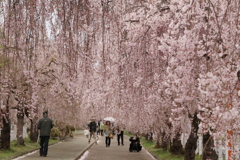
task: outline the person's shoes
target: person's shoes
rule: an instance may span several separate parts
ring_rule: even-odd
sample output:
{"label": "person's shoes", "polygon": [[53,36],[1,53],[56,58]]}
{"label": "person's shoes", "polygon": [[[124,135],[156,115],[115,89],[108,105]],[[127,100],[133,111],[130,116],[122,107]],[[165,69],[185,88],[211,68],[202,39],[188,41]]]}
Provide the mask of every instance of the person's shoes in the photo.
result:
{"label": "person's shoes", "polygon": [[40,156],[43,156],[41,153]]}
{"label": "person's shoes", "polygon": [[124,146],[124,144],[121,145]]}
{"label": "person's shoes", "polygon": [[90,143],[90,141],[87,142]]}
{"label": "person's shoes", "polygon": [[97,144],[99,143],[95,142],[96,145],[99,145]]}
{"label": "person's shoes", "polygon": [[47,157],[47,155],[43,155],[43,157]]}
{"label": "person's shoes", "polygon": [[117,145],[120,146],[120,144]]}

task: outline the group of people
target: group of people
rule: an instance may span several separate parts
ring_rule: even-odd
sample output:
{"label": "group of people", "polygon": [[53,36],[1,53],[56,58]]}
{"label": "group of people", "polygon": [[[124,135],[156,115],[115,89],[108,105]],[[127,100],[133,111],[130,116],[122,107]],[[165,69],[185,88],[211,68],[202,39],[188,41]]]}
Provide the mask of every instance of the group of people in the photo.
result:
{"label": "group of people", "polygon": [[89,123],[87,128],[84,130],[84,134],[88,139],[89,144],[91,140],[91,138],[94,138],[95,142],[96,145],[97,143],[97,135],[105,136],[105,141],[106,147],[110,147],[111,141],[111,140],[113,137],[113,135],[117,135],[118,145],[119,147],[121,143],[122,147],[124,144],[124,140],[123,136],[124,132],[124,127],[122,124],[117,126],[115,129],[114,125],[111,122],[107,120],[105,121],[101,121],[101,120],[97,123],[95,118],[92,118],[90,123]]}
{"label": "group of people", "polygon": [[[88,139],[89,144],[90,142],[92,137],[94,138],[96,145],[97,143],[97,135],[100,134],[101,136],[105,136],[105,141],[106,147],[110,147],[111,141],[111,140],[113,137],[113,135],[117,135],[118,146],[122,145],[123,147],[124,143],[124,137],[123,139],[124,131],[124,125],[121,124],[116,127],[109,121],[107,120],[102,122],[101,120],[97,123],[95,118],[92,118],[90,124],[89,122],[88,127],[84,130],[84,134]],[[131,142],[129,147],[129,151],[131,152],[135,150],[138,152],[141,151],[142,147],[140,143],[140,140],[136,133],[134,136],[130,137],[129,141]]]}
{"label": "group of people", "polygon": [[[109,121],[108,120],[104,121],[101,121],[101,120],[97,123],[95,118],[92,118],[90,123],[89,123],[87,128],[84,131],[84,133],[88,139],[89,144],[91,140],[91,138],[94,138],[95,142],[96,145],[97,143],[97,137],[96,133],[100,134],[101,136],[105,136],[105,141],[106,147],[110,147],[111,141],[113,137],[113,135],[117,135],[118,146],[122,145],[123,147],[124,143],[124,137],[123,139],[124,131],[124,125],[121,124],[116,127]],[[44,112],[43,113],[43,118],[40,119],[38,123],[37,127],[39,131],[40,145],[40,156],[42,156],[46,157],[48,152],[48,146],[51,130],[53,127],[53,121],[48,116],[48,112],[46,111]],[[140,140],[139,138],[136,134],[128,140],[132,143],[130,143],[129,150],[131,152],[134,150],[138,151],[137,152],[141,151],[142,146],[140,144]]]}

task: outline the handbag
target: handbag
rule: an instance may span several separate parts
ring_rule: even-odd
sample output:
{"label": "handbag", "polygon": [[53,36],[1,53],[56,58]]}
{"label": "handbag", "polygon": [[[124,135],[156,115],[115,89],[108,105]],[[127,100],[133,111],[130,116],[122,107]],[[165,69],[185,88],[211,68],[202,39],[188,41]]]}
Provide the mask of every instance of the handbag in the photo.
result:
{"label": "handbag", "polygon": [[113,138],[113,134],[111,132],[109,135],[109,138]]}

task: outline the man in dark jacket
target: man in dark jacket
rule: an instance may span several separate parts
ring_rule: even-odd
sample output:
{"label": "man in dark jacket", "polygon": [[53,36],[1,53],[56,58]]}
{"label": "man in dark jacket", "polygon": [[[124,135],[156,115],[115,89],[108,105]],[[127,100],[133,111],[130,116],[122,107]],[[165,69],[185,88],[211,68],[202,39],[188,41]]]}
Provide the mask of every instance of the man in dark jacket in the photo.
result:
{"label": "man in dark jacket", "polygon": [[90,124],[89,122],[89,127],[90,135],[88,143],[89,142],[90,144],[91,138],[92,136],[95,140],[95,142],[97,145],[96,138],[97,124],[95,118],[92,118]]}
{"label": "man in dark jacket", "polygon": [[53,127],[53,123],[51,119],[49,118],[48,117],[48,113],[46,110],[43,114],[43,118],[39,120],[38,124],[38,128],[40,131],[40,156],[42,156],[46,157],[48,152],[48,144],[50,136],[51,128]]}

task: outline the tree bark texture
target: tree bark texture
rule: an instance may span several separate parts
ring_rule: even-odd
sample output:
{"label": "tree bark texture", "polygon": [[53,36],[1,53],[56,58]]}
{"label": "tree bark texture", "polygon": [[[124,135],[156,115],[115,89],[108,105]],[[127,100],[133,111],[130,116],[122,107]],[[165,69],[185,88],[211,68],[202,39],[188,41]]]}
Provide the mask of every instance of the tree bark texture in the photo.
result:
{"label": "tree bark texture", "polygon": [[196,114],[194,114],[191,126],[192,126],[191,132],[188,140],[187,141],[185,148],[184,160],[194,160],[195,158],[195,151],[197,147],[197,142],[198,138],[197,134],[199,126],[198,128],[198,125],[200,120],[199,120],[197,116],[197,112],[194,113]]}
{"label": "tree bark texture", "polygon": [[151,132],[148,134],[150,135],[149,139],[152,140],[153,140],[153,133]]}
{"label": "tree bark texture", "polygon": [[37,142],[38,136],[37,124],[33,123],[32,119],[30,122],[31,124],[30,128],[31,126],[30,131],[30,140],[33,142]]}
{"label": "tree bark texture", "polygon": [[9,150],[10,148],[10,135],[11,131],[10,133],[11,129],[10,124],[10,120],[7,122],[4,118],[3,121],[3,126],[1,132],[1,149],[5,150]]}
{"label": "tree bark texture", "polygon": [[167,150],[168,149],[169,139],[169,137],[165,134],[167,133],[163,133],[162,135],[161,142],[161,148]]}
{"label": "tree bark texture", "polygon": [[203,158],[204,160],[209,159],[214,160],[218,160],[218,155],[217,155],[215,150],[214,149],[214,142],[213,138],[209,133],[209,132],[203,135],[203,144],[204,148],[203,153]]}
{"label": "tree bark texture", "polygon": [[182,135],[180,133],[176,133],[178,134],[174,137],[172,142],[170,146],[170,152],[175,155],[183,155],[184,153],[183,148],[180,137]]}
{"label": "tree bark texture", "polygon": [[160,141],[159,139],[158,139],[154,147],[155,148],[161,148]]}
{"label": "tree bark texture", "polygon": [[23,109],[19,109],[17,115],[17,145],[26,145],[24,144],[23,133],[24,120],[24,116]]}

